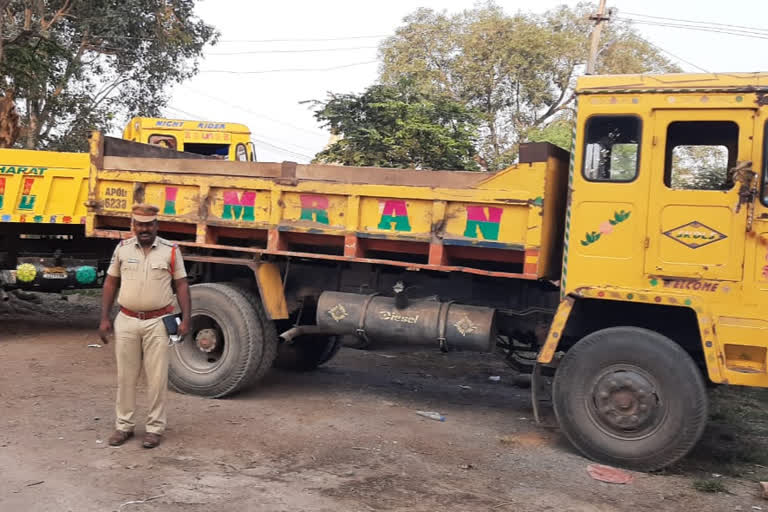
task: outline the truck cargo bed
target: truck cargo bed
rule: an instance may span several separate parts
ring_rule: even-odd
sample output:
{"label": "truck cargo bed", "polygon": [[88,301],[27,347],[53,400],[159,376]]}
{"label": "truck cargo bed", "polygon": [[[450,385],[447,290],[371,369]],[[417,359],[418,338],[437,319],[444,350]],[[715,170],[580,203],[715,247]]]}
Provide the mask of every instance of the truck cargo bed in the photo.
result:
{"label": "truck cargo bed", "polygon": [[567,181],[567,153],[549,144],[523,145],[520,163],[497,173],[409,170],[310,165],[209,161],[126,156],[120,151],[111,151],[111,143],[96,135],[92,141],[92,162],[87,233],[92,236],[117,238],[129,236],[131,204],[146,202],[160,207],[160,231],[185,246],[247,254],[267,254],[381,263],[418,269],[467,272],[533,279],[556,279],[559,266]]}

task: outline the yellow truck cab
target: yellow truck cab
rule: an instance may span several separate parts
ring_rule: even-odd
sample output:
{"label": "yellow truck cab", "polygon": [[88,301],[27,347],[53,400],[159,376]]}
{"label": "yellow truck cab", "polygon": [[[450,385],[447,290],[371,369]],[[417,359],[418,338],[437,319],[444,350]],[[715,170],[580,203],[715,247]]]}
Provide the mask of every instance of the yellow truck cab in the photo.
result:
{"label": "yellow truck cab", "polygon": [[181,120],[140,117],[134,117],[126,126],[123,132],[123,139],[132,141],[161,146],[170,149],[208,156],[214,156],[224,160],[249,161],[256,161],[255,147],[250,139],[250,131],[246,125],[235,123]]}
{"label": "yellow truck cab", "polygon": [[[672,321],[671,315],[685,315],[696,320],[709,379],[718,382],[768,387],[768,322],[764,313],[768,310],[768,189],[766,185],[766,130],[768,126],[768,74],[584,76],[577,82],[578,114],[572,158],[561,289],[565,298],[589,297],[624,304],[610,307],[617,314],[632,315],[634,304],[652,305],[648,313]],[[550,362],[556,341],[551,338],[539,361]]]}
{"label": "yellow truck cab", "polygon": [[712,383],[768,387],[768,175],[768,73],[595,76],[581,77],[577,84],[577,116],[569,177],[569,193],[560,287],[562,300],[537,361],[557,365],[553,397],[562,429],[580,450],[602,460],[630,465],[627,460],[653,459],[649,451],[686,452],[701,434],[707,414],[706,395],[699,374],[690,371],[693,362]]}

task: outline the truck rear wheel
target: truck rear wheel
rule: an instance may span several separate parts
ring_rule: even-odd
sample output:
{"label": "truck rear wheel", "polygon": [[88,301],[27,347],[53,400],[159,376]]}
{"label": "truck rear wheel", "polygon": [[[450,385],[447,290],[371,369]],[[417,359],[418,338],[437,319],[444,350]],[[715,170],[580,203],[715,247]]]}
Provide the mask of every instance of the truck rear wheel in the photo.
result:
{"label": "truck rear wheel", "polygon": [[263,377],[271,367],[276,354],[277,337],[273,324],[267,321],[260,302],[247,297],[242,291],[231,285],[207,283],[190,287],[192,298],[192,324],[190,337],[171,349],[169,368],[169,383],[172,389],[184,393],[216,398],[227,396],[250,386]]}
{"label": "truck rear wheel", "polygon": [[707,395],[702,376],[690,356],[677,344],[659,333],[635,327],[619,327],[601,330],[586,336],[567,352],[556,373],[553,388],[553,405],[560,427],[568,439],[586,456],[599,461],[640,471],[652,471],[668,466],[686,455],[701,437],[707,420]]}
{"label": "truck rear wheel", "polygon": [[342,344],[341,339],[337,336],[303,336],[296,339],[293,344],[279,343],[277,351],[277,357],[274,363],[274,367],[286,370],[304,372],[313,370],[332,359],[338,352]]}

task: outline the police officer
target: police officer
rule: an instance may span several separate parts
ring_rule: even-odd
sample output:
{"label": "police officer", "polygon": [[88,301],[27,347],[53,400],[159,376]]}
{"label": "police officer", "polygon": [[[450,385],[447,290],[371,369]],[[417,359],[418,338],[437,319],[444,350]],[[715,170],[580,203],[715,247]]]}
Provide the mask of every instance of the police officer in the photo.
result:
{"label": "police officer", "polygon": [[177,333],[186,336],[190,327],[191,300],[184,265],[180,251],[176,245],[157,236],[158,226],[158,207],[140,203],[132,208],[132,226],[134,237],[121,242],[114,252],[103,287],[102,310],[99,332],[104,343],[108,343],[107,335],[112,329],[109,314],[116,295],[120,309],[114,324],[118,388],[116,402],[116,430],[109,439],[110,446],[120,446],[133,436],[137,381],[143,364],[147,381],[149,410],[143,442],[144,448],[153,448],[159,445],[166,426],[166,397],[169,353],[168,336],[162,317],[174,312],[174,287],[182,314],[182,320]]}

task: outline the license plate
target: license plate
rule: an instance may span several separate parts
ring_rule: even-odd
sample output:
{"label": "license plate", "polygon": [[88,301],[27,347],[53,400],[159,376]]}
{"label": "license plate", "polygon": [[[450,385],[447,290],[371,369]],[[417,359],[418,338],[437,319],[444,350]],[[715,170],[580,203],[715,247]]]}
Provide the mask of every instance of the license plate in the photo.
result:
{"label": "license plate", "polygon": [[54,273],[44,272],[43,274],[43,278],[46,279],[67,279],[68,275],[65,273]]}

